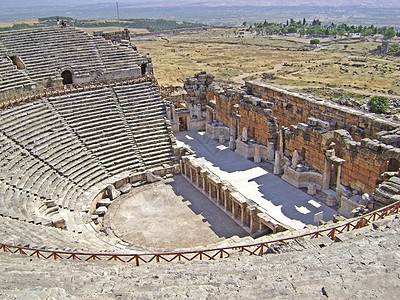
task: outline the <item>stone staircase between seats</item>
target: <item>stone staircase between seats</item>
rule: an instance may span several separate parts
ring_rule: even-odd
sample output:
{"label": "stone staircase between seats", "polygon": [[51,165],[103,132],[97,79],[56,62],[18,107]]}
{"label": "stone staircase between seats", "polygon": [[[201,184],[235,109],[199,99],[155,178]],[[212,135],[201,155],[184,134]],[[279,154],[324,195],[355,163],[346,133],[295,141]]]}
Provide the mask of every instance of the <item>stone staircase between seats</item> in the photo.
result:
{"label": "stone staircase between seats", "polygon": [[165,113],[165,108],[157,89],[147,82],[139,85],[129,86],[120,86],[114,87],[115,92],[118,97],[119,102],[128,123],[132,127],[133,136],[140,152],[146,168],[157,166],[164,164],[172,164],[171,158],[172,148],[172,143],[166,122]]}

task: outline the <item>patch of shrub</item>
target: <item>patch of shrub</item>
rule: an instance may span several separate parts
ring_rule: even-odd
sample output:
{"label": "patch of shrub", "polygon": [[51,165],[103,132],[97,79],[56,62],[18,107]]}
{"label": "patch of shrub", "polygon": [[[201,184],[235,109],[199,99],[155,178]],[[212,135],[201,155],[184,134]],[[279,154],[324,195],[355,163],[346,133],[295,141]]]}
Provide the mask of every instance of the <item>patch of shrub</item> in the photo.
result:
{"label": "patch of shrub", "polygon": [[375,96],[371,98],[368,103],[369,109],[371,112],[378,113],[386,113],[389,109],[390,106],[389,101],[386,97],[382,96]]}

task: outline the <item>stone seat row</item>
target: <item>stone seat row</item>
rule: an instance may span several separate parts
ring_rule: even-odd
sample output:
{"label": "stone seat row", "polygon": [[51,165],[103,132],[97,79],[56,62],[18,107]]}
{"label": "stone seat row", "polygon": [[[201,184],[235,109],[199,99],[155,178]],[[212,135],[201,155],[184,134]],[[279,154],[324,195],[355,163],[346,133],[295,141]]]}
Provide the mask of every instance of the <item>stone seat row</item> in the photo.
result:
{"label": "stone seat row", "polygon": [[131,103],[132,107],[130,108],[130,112],[133,113],[139,113],[139,114],[144,110],[147,112],[155,111],[159,112],[163,110],[164,104],[159,102],[159,101],[151,99],[147,100],[149,101],[138,103]]}
{"label": "stone seat row", "polygon": [[[9,108],[1,111],[0,113],[2,118],[0,128],[5,129],[11,128],[14,126],[19,126],[26,125],[23,123],[28,123],[31,118],[39,117],[45,113],[44,107],[38,102],[33,102],[35,103],[30,103],[23,106]],[[21,108],[20,110],[17,108]]]}
{"label": "stone seat row", "polygon": [[5,217],[0,217],[0,225],[2,229],[0,233],[0,236],[2,243],[22,246],[27,246],[38,249],[51,250],[78,251],[99,251],[99,249],[112,252],[114,247],[106,244],[98,238],[91,238],[86,234],[84,239],[82,235],[52,227],[42,225],[38,223],[35,225],[22,222]]}
{"label": "stone seat row", "polygon": [[[98,182],[108,177],[105,171],[99,168],[97,164],[87,162],[85,158],[81,159],[70,159],[65,169],[58,170],[47,161],[47,164],[27,154],[17,153],[19,155],[7,156],[6,164],[2,166],[2,172],[8,175],[7,180],[9,184],[20,188],[26,190],[35,195],[47,199],[53,199],[62,206],[71,209],[74,207],[74,199],[76,199],[81,189],[86,189]],[[59,195],[54,193],[59,191]],[[71,204],[69,200],[73,200]]]}
{"label": "stone seat row", "polygon": [[137,69],[139,64],[143,59],[136,51],[126,48],[115,47],[110,43],[101,38],[94,38],[78,30],[70,28],[65,30],[60,30],[52,28],[43,32],[39,30],[20,30],[19,34],[11,33],[0,33],[0,39],[5,51],[15,53],[22,58],[32,79],[38,81],[44,80],[58,73],[58,66],[63,65],[69,65],[74,66],[75,72],[75,76],[79,77],[85,73],[85,78],[89,72],[96,70],[102,70],[108,72],[113,72],[123,69]]}
{"label": "stone seat row", "polygon": [[146,92],[138,93],[126,94],[122,94],[124,95],[117,94],[120,102],[122,103],[120,104],[127,104],[129,105],[134,104],[138,104],[143,102],[149,104],[154,101],[158,102],[160,101],[159,96],[156,91],[150,91]]}
{"label": "stone seat row", "polygon": [[[8,133],[21,144],[28,146],[30,143],[29,149],[39,156],[44,155],[44,159],[56,169],[60,169],[62,173],[77,166],[76,165],[78,161],[82,167],[87,166],[95,166],[94,162],[90,160],[87,154],[73,138],[68,136],[68,132],[63,128],[59,130],[51,131],[50,134],[48,128],[43,126],[38,128],[34,127],[31,127],[31,133],[18,129],[21,134],[21,138],[17,133],[9,132]],[[42,121],[54,120],[54,115],[44,117],[42,113],[36,123],[38,125],[42,125]],[[70,174],[70,178],[79,179],[74,177],[81,175],[78,173]],[[67,165],[61,163],[66,161],[70,164]],[[56,145],[53,147],[48,147],[48,146]],[[34,119],[30,119],[31,123]],[[40,145],[46,145],[45,146],[40,147]],[[32,145],[32,138],[34,142]],[[23,138],[27,138],[24,141]],[[99,170],[95,170],[96,173]],[[55,149],[58,151],[53,151]]]}
{"label": "stone seat row", "polygon": [[28,193],[20,190],[14,187],[3,182],[0,182],[0,216],[8,217],[22,221],[27,222],[38,224],[45,222],[45,215],[41,216],[39,212],[44,202],[39,198],[35,197]]}
{"label": "stone seat row", "polygon": [[0,63],[0,91],[2,91],[10,88],[33,84],[33,83],[29,77],[22,71],[17,69],[12,63],[13,62],[6,60],[1,60]]}

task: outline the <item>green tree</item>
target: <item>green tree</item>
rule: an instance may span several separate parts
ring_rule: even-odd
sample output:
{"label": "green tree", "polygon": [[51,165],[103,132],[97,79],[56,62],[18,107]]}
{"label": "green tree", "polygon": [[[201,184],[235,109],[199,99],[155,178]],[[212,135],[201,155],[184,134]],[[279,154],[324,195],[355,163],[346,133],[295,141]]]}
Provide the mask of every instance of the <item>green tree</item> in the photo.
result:
{"label": "green tree", "polygon": [[392,26],[391,28],[390,28],[386,30],[385,30],[384,34],[384,38],[388,40],[389,40],[395,36],[396,34],[396,32]]}
{"label": "green tree", "polygon": [[287,32],[290,33],[297,33],[297,28],[294,26],[290,25],[287,29]]}
{"label": "green tree", "polygon": [[390,53],[393,55],[398,56],[396,55],[400,55],[400,49],[399,44],[393,44],[390,49]]}
{"label": "green tree", "polygon": [[320,40],[318,39],[311,39],[310,42],[311,45],[316,45],[320,44]]}
{"label": "green tree", "polygon": [[374,96],[369,100],[368,104],[371,112],[378,113],[386,113],[388,110],[390,106],[389,104],[389,100],[386,97],[382,96]]}
{"label": "green tree", "polygon": [[322,24],[322,23],[319,19],[315,20],[315,18],[312,23],[312,26],[321,26]]}

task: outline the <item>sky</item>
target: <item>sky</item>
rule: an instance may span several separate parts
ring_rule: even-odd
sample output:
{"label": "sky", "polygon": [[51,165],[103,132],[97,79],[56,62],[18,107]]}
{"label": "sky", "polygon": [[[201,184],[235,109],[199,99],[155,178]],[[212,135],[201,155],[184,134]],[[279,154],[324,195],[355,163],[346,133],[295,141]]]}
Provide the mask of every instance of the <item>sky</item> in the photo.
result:
{"label": "sky", "polygon": [[[144,7],[147,6],[153,7],[174,6],[190,6],[195,5],[218,6],[238,6],[242,5],[253,6],[296,6],[300,5],[321,6],[343,6],[350,5],[372,7],[400,7],[400,0],[334,0],[336,1],[328,0],[249,0],[145,0],[118,0],[119,4],[133,4]],[[69,0],[65,1],[49,0],[0,0],[0,7],[20,7],[50,5],[53,6],[72,6],[101,3],[114,3],[117,1],[103,0]]]}
{"label": "sky", "polygon": [[288,19],[295,18],[319,19],[323,22],[328,22],[385,26],[393,26],[400,29],[400,0],[288,0],[0,0],[0,22],[17,21],[52,16],[62,16],[80,19],[116,19],[116,1],[119,5],[119,14],[122,19],[141,18],[163,19],[194,22],[212,25],[224,25],[235,26],[244,22],[257,22],[268,19],[269,21],[284,22]]}

